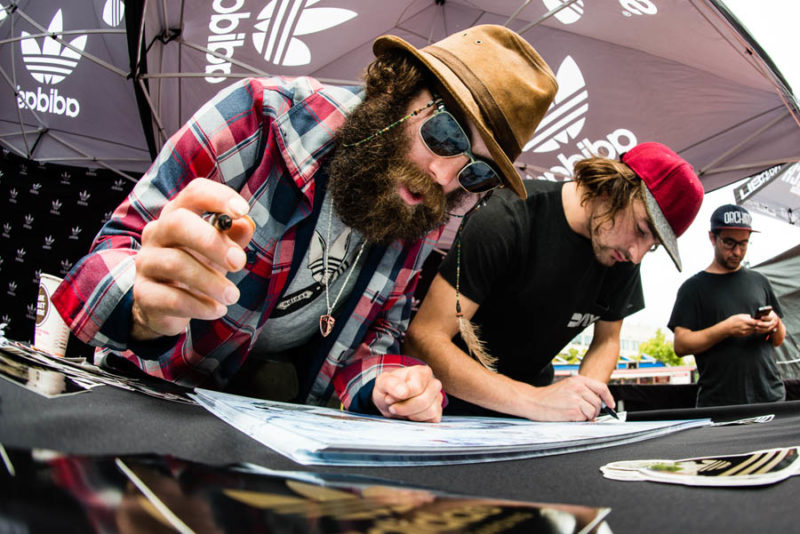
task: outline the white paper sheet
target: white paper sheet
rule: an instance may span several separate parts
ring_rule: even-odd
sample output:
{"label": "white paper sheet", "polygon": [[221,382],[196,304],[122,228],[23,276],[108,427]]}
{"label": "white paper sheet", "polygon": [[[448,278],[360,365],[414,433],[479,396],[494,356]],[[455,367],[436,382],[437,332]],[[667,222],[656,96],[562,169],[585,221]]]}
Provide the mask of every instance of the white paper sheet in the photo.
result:
{"label": "white paper sheet", "polygon": [[709,425],[710,419],[670,421],[557,423],[539,422],[509,418],[465,417],[444,417],[441,423],[418,423],[356,414],[327,408],[283,403],[248,398],[198,388],[192,398],[212,413],[263,444],[301,464],[310,465],[433,465],[495,461],[565,453],[623,444],[647,439],[685,429]]}

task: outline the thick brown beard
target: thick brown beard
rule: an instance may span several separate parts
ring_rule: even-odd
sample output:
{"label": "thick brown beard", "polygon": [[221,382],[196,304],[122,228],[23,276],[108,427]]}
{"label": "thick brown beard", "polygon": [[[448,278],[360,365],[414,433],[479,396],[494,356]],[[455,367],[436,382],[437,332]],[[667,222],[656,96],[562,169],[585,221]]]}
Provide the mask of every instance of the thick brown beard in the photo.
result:
{"label": "thick brown beard", "polygon": [[[370,241],[384,244],[398,239],[409,241],[418,240],[447,220],[448,212],[463,200],[462,189],[445,196],[441,187],[427,174],[408,161],[407,157],[411,141],[404,124],[398,125],[384,133],[357,146],[343,147],[343,143],[354,143],[376,132],[407,114],[407,102],[395,103],[387,96],[380,96],[365,101],[355,109],[341,129],[337,132],[338,144],[329,166],[329,190],[332,196],[334,208],[344,223],[362,234]],[[413,193],[422,197],[422,202],[414,206],[407,205],[397,193],[397,183],[402,183]]]}

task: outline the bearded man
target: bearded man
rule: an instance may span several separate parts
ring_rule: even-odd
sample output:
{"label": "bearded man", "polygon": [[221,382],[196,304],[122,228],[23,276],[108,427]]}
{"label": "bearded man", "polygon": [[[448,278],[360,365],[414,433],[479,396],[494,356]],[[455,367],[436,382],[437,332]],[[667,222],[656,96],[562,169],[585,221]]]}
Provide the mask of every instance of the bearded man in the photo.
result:
{"label": "bearded man", "polygon": [[400,353],[400,342],[410,317],[411,301],[422,264],[436,241],[449,212],[467,192],[482,194],[496,187],[507,187],[523,198],[526,193],[513,163],[550,105],[557,89],[554,74],[534,49],[514,32],[500,26],[477,26],[419,50],[400,38],[385,35],[374,43],[375,60],[365,71],[366,88],[325,86],[310,78],[245,80],[222,91],[169,140],[157,160],[102,229],[89,254],[77,264],[54,295],[55,305],[79,339],[103,348],[99,353],[102,362],[130,363],[149,374],[181,384],[237,391],[239,379],[259,376],[264,363],[287,358],[297,370],[297,401],[316,404],[339,403],[351,410],[422,421],[439,421],[442,409],[441,385],[427,366]]}

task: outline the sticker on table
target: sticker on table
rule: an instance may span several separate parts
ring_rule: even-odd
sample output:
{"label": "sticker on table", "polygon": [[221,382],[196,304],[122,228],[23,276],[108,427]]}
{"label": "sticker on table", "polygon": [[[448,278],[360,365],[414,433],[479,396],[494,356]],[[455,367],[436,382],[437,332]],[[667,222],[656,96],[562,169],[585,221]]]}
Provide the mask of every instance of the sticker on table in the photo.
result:
{"label": "sticker on table", "polygon": [[761,450],[738,455],[713,456],[673,460],[658,459],[623,461],[613,462],[599,468],[606,478],[624,481],[650,481],[700,486],[756,486],[776,483],[796,474],[800,468],[800,455],[795,447]]}

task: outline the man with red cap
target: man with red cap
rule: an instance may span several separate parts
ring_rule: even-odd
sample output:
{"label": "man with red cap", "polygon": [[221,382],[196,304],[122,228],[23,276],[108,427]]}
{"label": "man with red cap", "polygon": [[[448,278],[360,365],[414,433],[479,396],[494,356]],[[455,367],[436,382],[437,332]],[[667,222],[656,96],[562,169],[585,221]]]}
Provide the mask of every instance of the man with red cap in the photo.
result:
{"label": "man with red cap", "polygon": [[668,326],[675,333],[674,350],[680,356],[694,354],[699,373],[697,406],[714,406],[779,401],[785,398],[785,389],[775,362],[775,347],[780,346],[786,336],[780,305],[768,280],[763,275],[742,266],[752,231],[752,218],[748,211],[740,206],[729,204],[718,207],[712,215],[709,236],[714,252],[714,257],[709,267],[685,281],[679,290]]}
{"label": "man with red cap", "polygon": [[[573,182],[526,181],[527,199],[522,202],[500,191],[465,223],[410,327],[403,350],[429,363],[450,398],[446,413],[483,414],[497,412],[538,420],[592,420],[605,404],[613,408],[615,403],[606,385],[619,355],[619,336],[623,318],[644,307],[638,266],[644,255],[662,243],[680,271],[677,239],[695,218],[704,196],[700,181],[688,163],[661,143],[642,143],[621,156],[621,162],[596,156],[576,163]],[[553,383],[552,359],[570,340],[594,323],[594,336],[578,375]]]}

